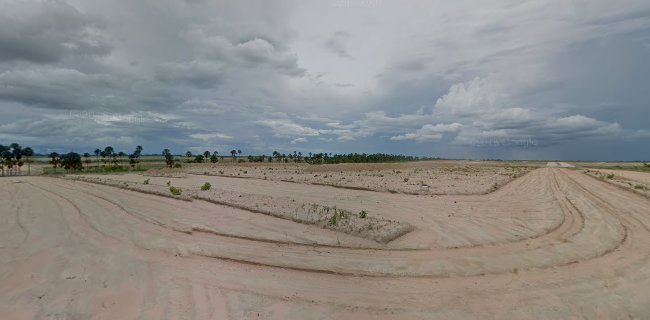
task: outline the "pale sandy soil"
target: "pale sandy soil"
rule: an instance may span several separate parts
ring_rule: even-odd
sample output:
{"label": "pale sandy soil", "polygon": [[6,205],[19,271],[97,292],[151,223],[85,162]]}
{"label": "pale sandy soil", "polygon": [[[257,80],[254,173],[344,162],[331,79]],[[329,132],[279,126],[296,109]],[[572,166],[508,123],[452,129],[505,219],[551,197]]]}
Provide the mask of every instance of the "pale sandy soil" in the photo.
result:
{"label": "pale sandy soil", "polygon": [[495,190],[513,179],[523,175],[534,168],[523,164],[512,166],[495,162],[447,161],[428,161],[424,162],[396,163],[392,164],[348,164],[326,165],[290,164],[279,164],[267,165],[263,164],[231,165],[214,164],[190,165],[183,170],[189,174],[202,175],[211,175],[242,178],[249,178],[310,184],[319,184],[343,187],[353,189],[398,193],[431,195],[450,194],[484,194]]}
{"label": "pale sandy soil", "polygon": [[[200,182],[196,179],[174,179],[173,183],[168,179],[153,179],[148,176],[144,181],[141,175],[130,174],[128,175],[83,175],[79,176],[71,175],[68,179],[113,186],[125,189],[186,200],[197,199],[285,219],[297,222],[316,225],[325,228],[357,236],[385,244],[413,230],[413,226],[407,223],[385,218],[375,214],[370,214],[365,210],[352,211],[343,207],[329,204],[303,201],[277,194],[269,195],[262,192],[255,192],[255,187],[247,190],[235,190],[222,186],[217,180],[215,186],[203,191],[200,186],[208,182]],[[171,194],[171,188],[180,188],[180,194],[175,195]]]}
{"label": "pale sandy soil", "polygon": [[[353,190],[276,181],[199,176],[173,179],[172,183],[188,187],[205,181],[237,191],[257,192],[361,210],[413,224],[416,230],[384,245],[355,236],[198,200],[185,201],[84,182],[42,177],[0,178],[0,314],[7,319],[444,319],[611,319],[650,318],[650,200],[580,173],[562,168],[541,168],[515,180],[495,192],[484,195],[417,196]],[[210,232],[197,231],[194,226],[205,226]],[[170,178],[150,178],[163,184]]]}
{"label": "pale sandy soil", "polygon": [[641,172],[621,170],[599,169],[589,169],[583,172],[589,175],[593,176],[605,181],[643,195],[650,196],[650,172]]}

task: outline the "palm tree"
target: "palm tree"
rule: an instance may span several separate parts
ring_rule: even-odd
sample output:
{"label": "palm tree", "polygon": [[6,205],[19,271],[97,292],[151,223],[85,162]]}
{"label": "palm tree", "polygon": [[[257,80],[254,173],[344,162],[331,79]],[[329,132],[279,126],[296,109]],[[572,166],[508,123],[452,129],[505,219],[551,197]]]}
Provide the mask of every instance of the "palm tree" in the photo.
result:
{"label": "palm tree", "polygon": [[203,155],[206,160],[209,158],[210,154],[210,152],[208,151],[204,151]]}
{"label": "palm tree", "polygon": [[217,163],[218,161],[218,156],[217,158],[218,152],[216,151],[214,151],[212,155],[212,156],[209,157],[211,163]]}
{"label": "palm tree", "polygon": [[166,165],[170,168],[172,168],[174,163],[174,157],[171,153],[169,149],[165,149],[162,151],[162,155],[165,157]]}
{"label": "palm tree", "polygon": [[12,166],[14,165],[18,166],[18,171],[20,174],[20,169],[24,163],[21,161],[22,157],[22,147],[17,143],[13,143],[9,146],[12,148],[11,156],[12,154]]}
{"label": "palm tree", "polygon": [[139,170],[140,168],[140,159],[143,148],[142,146],[138,145],[135,150],[134,154],[135,162],[137,163],[138,167]]}
{"label": "palm tree", "polygon": [[119,159],[120,167],[122,166],[123,158],[123,157],[127,156],[127,154],[123,152],[119,152],[118,155]]}
{"label": "palm tree", "polygon": [[51,159],[50,164],[52,164],[54,169],[55,174],[56,173],[56,169],[59,165],[61,161],[59,153],[53,152],[49,154],[49,156]]}
{"label": "palm tree", "polygon": [[87,168],[89,167],[91,154],[87,152],[83,154],[84,159],[85,159],[86,166]]}
{"label": "palm tree", "polygon": [[240,157],[242,153],[242,152],[239,148],[237,151],[237,152]]}
{"label": "palm tree", "polygon": [[6,175],[5,174],[5,170],[4,167],[6,164],[8,160],[9,156],[9,147],[5,146],[0,144],[0,168],[2,171],[2,176]]}
{"label": "palm tree", "polygon": [[114,148],[111,146],[106,146],[104,150],[104,157],[111,158],[113,163],[114,165],[115,163],[115,159]]}
{"label": "palm tree", "polygon": [[25,162],[27,162],[28,166],[28,175],[32,174],[31,173],[31,169],[30,167],[31,165],[31,160],[28,158],[34,156],[34,152],[32,148],[28,147],[27,147],[22,150],[22,154],[25,158],[26,159]]}
{"label": "palm tree", "polygon": [[233,150],[230,151],[231,154],[234,160],[236,157],[237,151],[233,149]]}
{"label": "palm tree", "polygon": [[102,151],[99,149],[95,149],[94,152],[95,155],[97,160],[97,164],[99,167],[99,158],[101,154]]}

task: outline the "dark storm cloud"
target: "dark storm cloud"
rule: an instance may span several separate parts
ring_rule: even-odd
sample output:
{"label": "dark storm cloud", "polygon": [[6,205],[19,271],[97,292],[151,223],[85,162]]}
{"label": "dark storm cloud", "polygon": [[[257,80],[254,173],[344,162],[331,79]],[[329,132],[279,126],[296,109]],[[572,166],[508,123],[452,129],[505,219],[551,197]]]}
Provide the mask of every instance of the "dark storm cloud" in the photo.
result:
{"label": "dark storm cloud", "polygon": [[[458,1],[410,6],[385,1],[370,7],[337,7],[327,3],[294,1],[112,0],[92,2],[80,0],[0,0],[0,140],[23,141],[46,148],[91,148],[108,143],[127,149],[138,143],[154,151],[168,146],[178,152],[235,149],[268,154],[272,151],[387,152],[476,157],[561,157],[581,150],[591,157],[605,154],[593,141],[620,141],[621,158],[650,157],[649,150],[640,146],[649,138],[647,101],[650,45],[650,6],[646,1],[626,0],[621,3],[597,0],[578,4],[557,0],[516,3],[504,0],[481,2]],[[521,151],[519,141],[534,141],[532,148]]]}
{"label": "dark storm cloud", "polygon": [[105,41],[101,33],[101,24],[93,21],[65,2],[58,1],[29,2],[25,1],[9,1],[3,3],[0,12],[0,60],[20,60],[38,63],[49,63],[59,61],[67,54],[84,55],[107,55],[110,51],[110,47]]}
{"label": "dark storm cloud", "polygon": [[128,88],[128,84],[123,79],[119,79],[111,75],[101,74],[85,74],[73,69],[45,67],[28,69],[7,71],[0,73],[0,100],[18,102],[28,106],[51,109],[81,109],[116,108],[122,104],[123,98],[119,96]]}

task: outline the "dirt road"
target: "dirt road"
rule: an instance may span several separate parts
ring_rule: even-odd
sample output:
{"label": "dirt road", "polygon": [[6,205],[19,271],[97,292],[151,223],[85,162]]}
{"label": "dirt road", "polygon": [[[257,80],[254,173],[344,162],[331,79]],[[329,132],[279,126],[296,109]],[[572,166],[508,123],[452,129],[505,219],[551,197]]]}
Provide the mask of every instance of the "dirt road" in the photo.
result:
{"label": "dirt road", "polygon": [[580,173],[560,168],[544,168],[533,171],[489,195],[428,197],[337,189],[329,187],[214,177],[217,182],[236,188],[268,194],[281,193],[304,199],[361,207],[412,223],[417,230],[384,246],[365,239],[201,201],[183,201],[80,182],[41,177],[0,178],[0,314],[9,319],[328,319],[333,318],[386,319],[585,318],[649,318],[650,308],[650,200]]}

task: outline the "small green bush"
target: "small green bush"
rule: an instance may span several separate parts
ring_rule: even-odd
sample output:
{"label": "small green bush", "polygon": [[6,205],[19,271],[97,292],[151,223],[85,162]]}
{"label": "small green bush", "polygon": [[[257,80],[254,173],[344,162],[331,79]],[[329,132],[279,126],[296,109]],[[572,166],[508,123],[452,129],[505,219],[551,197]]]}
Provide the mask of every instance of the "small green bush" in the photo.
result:
{"label": "small green bush", "polygon": [[181,189],[176,187],[170,186],[170,188],[169,188],[171,193],[176,196],[181,195],[182,191]]}
{"label": "small green bush", "polygon": [[201,186],[201,190],[206,191],[211,189],[211,184],[209,182],[205,182],[207,183],[203,183],[205,184]]}
{"label": "small green bush", "polygon": [[335,213],[329,220],[329,224],[332,225],[336,226],[337,224],[337,214]]}
{"label": "small green bush", "polygon": [[637,184],[639,185],[635,185],[634,188],[635,189],[645,190],[645,186],[643,185]]}
{"label": "small green bush", "polygon": [[367,214],[367,211],[365,210],[363,210],[359,212],[359,217],[362,218],[366,218]]}
{"label": "small green bush", "polygon": [[168,186],[171,186],[171,181],[169,181],[165,184]]}
{"label": "small green bush", "polygon": [[612,179],[616,176],[613,174],[609,174],[605,177],[608,179]]}
{"label": "small green bush", "polygon": [[148,185],[150,181],[150,179],[146,179],[146,181],[145,179],[143,183],[146,185]]}
{"label": "small green bush", "polygon": [[180,168],[183,166],[179,163],[176,163],[174,166],[174,168]]}

